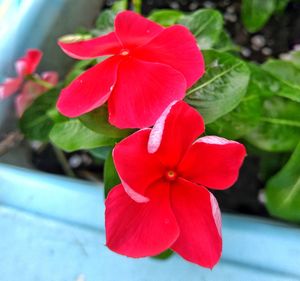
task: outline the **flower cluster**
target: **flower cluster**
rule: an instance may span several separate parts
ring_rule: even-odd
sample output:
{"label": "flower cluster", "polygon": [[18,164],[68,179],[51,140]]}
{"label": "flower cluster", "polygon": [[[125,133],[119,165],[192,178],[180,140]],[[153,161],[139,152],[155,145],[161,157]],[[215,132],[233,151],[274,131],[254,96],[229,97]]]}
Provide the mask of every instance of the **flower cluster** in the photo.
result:
{"label": "flower cluster", "polygon": [[58,43],[64,52],[75,59],[88,59],[103,56],[109,56],[79,76],[61,92],[57,105],[58,111],[69,117],[76,117],[95,109],[108,102],[109,122],[119,128],[142,128],[117,144],[113,151],[113,158],[121,183],[111,190],[106,200],[106,211],[105,215],[107,246],[113,251],[134,258],[156,255],[170,248],[187,260],[205,267],[212,268],[220,258],[222,247],[220,211],[215,197],[206,189],[225,189],[230,187],[236,180],[246,153],[244,145],[215,136],[207,136],[197,139],[204,131],[204,123],[200,114],[183,101],[187,88],[191,87],[204,73],[204,61],[195,39],[188,29],[180,25],[165,28],[133,12],[126,11],[116,15],[114,31],[106,35],[82,41],[73,41],[61,39]]}
{"label": "flower cluster", "polygon": [[21,117],[26,108],[28,108],[37,97],[43,93],[49,88],[57,84],[58,80],[58,74],[53,71],[42,72],[41,76],[35,73],[42,56],[42,51],[35,49],[29,49],[25,55],[25,56],[20,58],[16,61],[15,66],[17,77],[7,78],[0,86],[0,100],[4,99],[12,95],[17,92],[20,92],[15,101],[15,105],[16,111],[18,116]]}

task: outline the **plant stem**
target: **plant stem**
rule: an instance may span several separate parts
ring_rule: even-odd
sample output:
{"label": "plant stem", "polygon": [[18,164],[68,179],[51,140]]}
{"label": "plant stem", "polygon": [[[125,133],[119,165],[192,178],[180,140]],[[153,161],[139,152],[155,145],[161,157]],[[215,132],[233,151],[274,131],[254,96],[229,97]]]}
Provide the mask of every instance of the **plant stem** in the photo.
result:
{"label": "plant stem", "polygon": [[52,84],[37,77],[33,75],[31,75],[27,77],[27,79],[33,81],[37,84],[38,84],[43,87],[48,89],[48,90],[54,87],[53,86]]}
{"label": "plant stem", "polygon": [[24,137],[19,131],[15,131],[8,134],[0,143],[0,156],[4,155],[6,153],[11,149],[18,145],[22,140]]}
{"label": "plant stem", "polygon": [[62,151],[54,146],[53,147],[54,151],[58,160],[61,165],[62,168],[66,175],[68,175],[70,177],[76,177],[76,176],[72,169],[71,169],[63,151]]}

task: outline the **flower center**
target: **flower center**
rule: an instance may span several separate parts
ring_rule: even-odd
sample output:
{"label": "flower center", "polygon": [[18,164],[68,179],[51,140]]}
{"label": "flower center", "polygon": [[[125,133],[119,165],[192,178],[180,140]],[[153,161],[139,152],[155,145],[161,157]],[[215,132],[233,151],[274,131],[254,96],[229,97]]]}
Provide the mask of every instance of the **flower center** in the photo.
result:
{"label": "flower center", "polygon": [[125,49],[123,49],[120,53],[120,55],[125,56],[129,54],[129,50]]}
{"label": "flower center", "polygon": [[167,180],[172,181],[176,179],[177,177],[177,173],[175,171],[171,170],[167,171],[165,175]]}

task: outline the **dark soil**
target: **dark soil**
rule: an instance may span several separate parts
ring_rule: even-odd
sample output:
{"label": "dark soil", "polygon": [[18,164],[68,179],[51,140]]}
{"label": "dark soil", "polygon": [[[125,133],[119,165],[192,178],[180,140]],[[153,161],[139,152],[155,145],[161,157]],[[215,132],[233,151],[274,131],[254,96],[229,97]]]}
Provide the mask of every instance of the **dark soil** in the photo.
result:
{"label": "dark soil", "polygon": [[[295,45],[300,44],[300,2],[290,2],[287,7],[284,13],[274,15],[265,27],[257,33],[251,34],[246,31],[241,22],[240,15],[240,11],[241,1],[232,0],[208,1],[190,1],[186,0],[172,1],[148,0],[143,2],[142,9],[144,15],[149,14],[154,9],[168,8],[179,9],[186,11],[193,11],[200,8],[215,8],[221,11],[224,16],[225,26],[236,44],[241,46],[241,56],[248,60],[259,62],[264,62],[269,56],[278,57],[292,49]],[[239,180],[233,187],[228,190],[222,191],[214,191],[220,205],[221,209],[231,212],[264,216],[269,216],[263,204],[264,199],[261,191],[265,183],[260,177],[260,157],[251,156],[246,159],[240,174]],[[73,170],[79,178],[83,178],[91,180],[101,180],[103,168],[103,162],[99,161],[95,162],[94,158],[86,152],[78,152],[70,154],[65,154],[66,158]],[[53,173],[64,174],[62,167],[50,145],[42,149],[33,149],[32,161],[37,168],[44,171]],[[107,1],[105,7],[109,8],[113,2]],[[272,172],[276,172],[276,168]]]}

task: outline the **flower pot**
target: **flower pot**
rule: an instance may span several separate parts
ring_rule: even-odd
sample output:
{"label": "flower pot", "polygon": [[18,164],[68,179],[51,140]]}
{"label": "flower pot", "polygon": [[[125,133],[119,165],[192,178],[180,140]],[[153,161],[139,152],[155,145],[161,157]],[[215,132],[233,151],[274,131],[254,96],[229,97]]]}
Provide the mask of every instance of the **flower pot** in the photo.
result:
{"label": "flower pot", "polygon": [[105,281],[126,280],[159,280],[172,280],[176,281],[187,280],[237,281],[246,280],[273,281],[300,280],[300,230],[290,226],[250,217],[224,214],[223,219],[223,239],[224,244],[222,259],[212,271],[189,263],[174,254],[170,259],[162,261],[151,258],[133,259],[121,256],[109,251],[105,246],[103,190],[102,186],[88,182],[57,176],[45,174],[1,164],[0,169],[0,228],[2,233],[0,243],[0,274],[3,280],[19,280],[22,273],[22,280],[58,280],[101,280]]}

